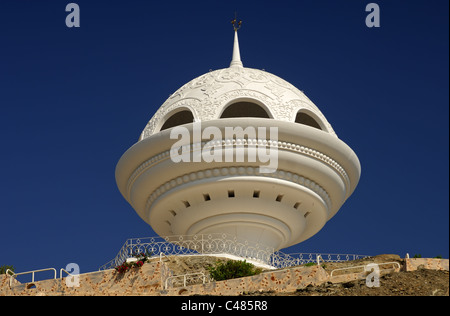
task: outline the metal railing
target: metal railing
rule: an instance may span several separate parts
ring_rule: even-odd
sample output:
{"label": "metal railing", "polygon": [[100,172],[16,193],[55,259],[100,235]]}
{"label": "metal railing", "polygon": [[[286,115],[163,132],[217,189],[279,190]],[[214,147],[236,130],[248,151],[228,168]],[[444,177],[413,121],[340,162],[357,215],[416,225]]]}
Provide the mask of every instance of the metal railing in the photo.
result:
{"label": "metal railing", "polygon": [[163,237],[132,238],[126,241],[114,259],[101,266],[98,270],[103,270],[112,269],[126,261],[126,259],[132,257],[136,254],[143,253],[151,257],[158,256],[162,253],[166,255],[189,255],[212,254],[226,254],[261,263],[279,269],[308,263],[316,261],[319,255],[324,262],[333,262],[346,261],[360,259],[367,257],[366,255],[348,254],[304,253],[298,253],[286,254],[280,251],[274,251],[273,248],[253,242],[240,240],[233,236],[225,234],[200,234],[198,235],[188,235]]}
{"label": "metal railing", "polygon": [[35,270],[25,272],[17,273],[16,273],[9,269],[6,270],[6,274],[9,275],[10,279],[10,286],[12,286],[13,279],[18,278],[16,277],[22,275],[31,274],[32,275],[32,279],[31,281],[32,283],[35,282],[35,273],[39,272],[50,271],[54,271],[54,278],[52,279],[56,279],[57,277],[57,272],[55,268],[47,268],[43,269]]}
{"label": "metal railing", "polygon": [[[132,238],[127,240],[114,258],[99,268],[99,270],[103,270],[112,269],[124,263],[129,258],[131,258],[138,254],[144,254],[150,257],[159,257],[160,261],[164,257],[176,255],[199,255],[203,254],[214,255],[230,255],[266,265],[276,269],[281,269],[313,262],[337,262],[364,259],[367,255],[347,254],[303,253],[295,253],[287,254],[280,251],[274,251],[274,249],[254,242],[240,240],[234,236],[223,234],[201,234],[199,235],[188,235],[163,237]],[[7,268],[6,273],[10,278],[10,287],[14,279],[21,275],[31,274],[32,278],[31,282],[35,282],[35,273],[47,271],[54,271],[54,279],[58,278],[56,268],[48,268],[18,273],[15,273]],[[70,277],[74,276],[62,268],[60,272],[61,279],[64,271]],[[173,279],[182,277],[184,275],[168,277]],[[187,274],[193,276],[200,274],[199,273]],[[183,281],[189,283],[189,278]]]}
{"label": "metal railing", "polygon": [[[333,274],[338,271],[347,271],[357,269],[362,269],[364,270],[359,272],[363,272],[367,265],[361,265],[359,266],[354,266],[341,268],[335,269],[330,272],[330,278],[334,276]],[[383,263],[371,263],[377,266],[387,265],[391,265],[396,266],[399,271],[401,268],[400,264],[397,262],[387,262]],[[356,272],[355,272],[353,273],[358,273]]]}
{"label": "metal railing", "polygon": [[174,287],[185,286],[194,284],[201,283],[205,284],[207,279],[206,275],[202,272],[197,272],[199,273],[192,273],[180,275],[171,276],[166,279],[165,282],[165,289],[167,289],[170,287]]}
{"label": "metal railing", "polygon": [[269,263],[271,255],[273,254],[273,248],[263,246],[256,243],[239,240],[226,234],[201,234],[199,235],[169,236],[164,238],[158,237],[139,238],[129,239],[125,242],[121,249],[114,259],[100,267],[100,270],[111,269],[125,262],[127,258],[131,257],[136,254],[143,253],[151,257],[163,253],[167,255],[187,255],[210,254],[228,254],[257,261],[264,263]]}
{"label": "metal railing", "polygon": [[297,256],[300,258],[309,262],[314,261],[318,255],[322,258],[323,261],[328,262],[338,262],[355,260],[362,259],[368,256],[364,255],[352,254],[340,254],[318,253],[292,253],[291,256]]}
{"label": "metal railing", "polygon": [[60,279],[64,278],[63,277],[63,272],[67,274],[67,276],[73,277],[78,275],[76,275],[72,274],[65,270],[66,269],[61,268],[60,271]]}
{"label": "metal railing", "polygon": [[162,251],[159,256],[159,260],[160,262],[163,261],[163,255],[167,260],[171,260],[167,257],[169,256],[166,256]]}

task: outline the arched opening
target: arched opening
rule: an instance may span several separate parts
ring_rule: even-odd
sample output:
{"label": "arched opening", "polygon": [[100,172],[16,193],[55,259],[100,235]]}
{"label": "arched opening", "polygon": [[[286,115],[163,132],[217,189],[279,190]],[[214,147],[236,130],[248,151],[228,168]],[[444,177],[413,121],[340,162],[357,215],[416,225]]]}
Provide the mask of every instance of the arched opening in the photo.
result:
{"label": "arched opening", "polygon": [[194,117],[190,110],[183,110],[174,114],[168,118],[160,129],[161,131],[167,129],[177,126],[189,123],[191,123],[194,121]]}
{"label": "arched opening", "polygon": [[316,128],[322,130],[322,128],[318,122],[312,117],[306,113],[302,112],[298,112],[296,116],[295,122],[301,124],[302,124]]}
{"label": "arched opening", "polygon": [[251,117],[270,118],[270,117],[266,110],[259,105],[251,102],[242,101],[240,102],[234,103],[228,106],[223,112],[220,118],[225,118],[246,117]]}

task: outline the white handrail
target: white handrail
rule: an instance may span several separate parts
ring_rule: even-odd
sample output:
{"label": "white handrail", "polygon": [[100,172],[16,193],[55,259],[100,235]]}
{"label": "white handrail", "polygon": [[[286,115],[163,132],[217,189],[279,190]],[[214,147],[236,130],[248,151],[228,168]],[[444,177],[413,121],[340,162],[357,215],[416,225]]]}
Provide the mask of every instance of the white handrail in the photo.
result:
{"label": "white handrail", "polygon": [[15,278],[20,275],[31,274],[32,274],[32,281],[30,282],[35,282],[35,273],[38,272],[48,271],[53,270],[54,272],[54,279],[58,278],[57,277],[57,272],[55,268],[46,268],[44,269],[34,270],[25,272],[17,273],[14,272],[9,269],[6,270],[6,274],[8,274],[8,271],[12,273],[12,276],[10,273],[10,288],[12,285],[12,279]]}
{"label": "white handrail", "polygon": [[[15,273],[11,270],[10,269],[6,269],[5,273],[7,276],[8,274],[10,278],[9,283],[10,287],[12,287],[12,280],[14,276],[15,278]],[[11,273],[13,274],[9,274],[8,271]]]}
{"label": "white handrail", "polygon": [[60,270],[60,279],[64,278],[62,277],[62,273],[64,272],[69,276],[73,277],[74,275],[71,274],[64,269],[62,267]]}
{"label": "white handrail", "polygon": [[[331,271],[330,276],[331,277],[333,276],[333,272],[337,271],[348,270],[358,268],[363,268],[368,265],[359,265],[361,266],[356,266],[341,268],[335,269]],[[378,266],[383,265],[391,264],[395,265],[395,263],[398,267],[399,270],[401,268],[399,263],[397,262],[386,262],[384,263],[374,263],[378,265]]]}
{"label": "white handrail", "polygon": [[316,261],[318,266],[320,266],[320,260],[322,260],[322,262],[325,262],[319,253],[316,257]]}
{"label": "white handrail", "polygon": [[162,256],[166,257],[170,262],[170,259],[162,252],[160,252],[160,261],[159,259],[160,263],[162,260]]}
{"label": "white handrail", "polygon": [[174,279],[183,277],[183,286],[186,286],[187,277],[190,276],[198,275],[202,277],[203,284],[206,283],[206,276],[204,273],[200,272],[196,273],[192,273],[180,275],[177,275],[169,277],[165,280],[165,289],[169,288],[168,287],[168,280],[170,279]]}

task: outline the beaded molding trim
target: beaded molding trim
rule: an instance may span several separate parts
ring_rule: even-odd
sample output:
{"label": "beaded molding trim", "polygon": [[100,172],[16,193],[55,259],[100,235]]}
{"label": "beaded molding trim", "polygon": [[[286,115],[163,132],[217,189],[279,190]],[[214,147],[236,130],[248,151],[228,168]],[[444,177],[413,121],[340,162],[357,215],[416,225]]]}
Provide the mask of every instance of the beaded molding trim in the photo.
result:
{"label": "beaded molding trim", "polygon": [[[316,159],[324,163],[336,171],[344,181],[346,187],[348,187],[350,183],[349,177],[342,166],[330,157],[316,150],[297,144],[282,141],[272,142],[271,140],[251,139],[250,140],[244,139],[228,139],[224,140],[217,140],[222,143],[222,147],[231,145],[236,146],[255,145],[270,146],[274,147],[275,146],[279,149],[293,152],[305,155]],[[170,154],[171,150],[179,151],[178,150],[183,147],[179,147],[162,152],[152,157],[144,162],[136,168],[129,178],[127,184],[127,194],[130,195],[131,186],[139,175],[148,169],[165,160],[170,158]],[[217,143],[204,141],[200,143],[195,143],[191,145],[184,145],[187,146],[192,146],[188,149],[193,152],[202,150],[205,148],[211,148],[218,145]]]}

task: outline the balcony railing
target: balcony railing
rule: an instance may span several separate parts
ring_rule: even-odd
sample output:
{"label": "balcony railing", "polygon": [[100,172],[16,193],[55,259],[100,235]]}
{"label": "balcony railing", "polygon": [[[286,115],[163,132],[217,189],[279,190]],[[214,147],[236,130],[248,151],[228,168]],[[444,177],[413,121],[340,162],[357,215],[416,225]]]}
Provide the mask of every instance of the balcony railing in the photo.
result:
{"label": "balcony railing", "polygon": [[324,262],[335,262],[362,259],[367,255],[347,254],[302,253],[298,253],[286,254],[280,251],[274,251],[274,249],[254,242],[240,240],[234,236],[223,234],[199,234],[199,235],[159,237],[133,238],[126,241],[116,256],[116,257],[100,267],[100,271],[114,268],[120,265],[133,255],[143,253],[151,257],[158,256],[162,253],[167,256],[172,255],[198,255],[203,254],[214,255],[225,254],[234,256],[266,265],[278,269],[317,261],[318,255]]}

